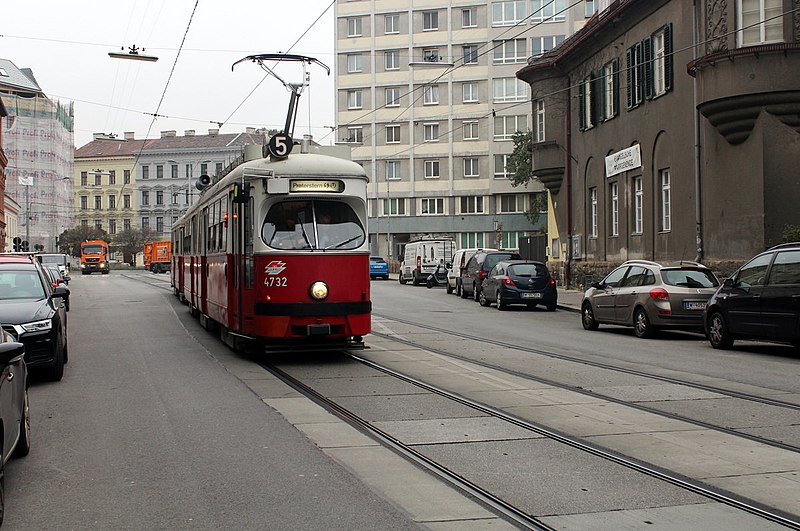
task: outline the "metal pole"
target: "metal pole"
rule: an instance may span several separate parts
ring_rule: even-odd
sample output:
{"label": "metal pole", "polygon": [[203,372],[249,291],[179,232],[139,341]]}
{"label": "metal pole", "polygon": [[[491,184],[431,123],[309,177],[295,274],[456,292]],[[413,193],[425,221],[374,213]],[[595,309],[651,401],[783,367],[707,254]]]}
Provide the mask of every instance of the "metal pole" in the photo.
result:
{"label": "metal pole", "polygon": [[387,250],[388,258],[392,259],[391,229],[390,226],[391,213],[390,194],[390,181],[387,175],[387,213],[386,211],[387,219]]}
{"label": "metal pole", "polygon": [[29,185],[25,185],[25,193],[24,191],[25,199],[25,212],[26,232],[26,236],[25,240],[30,247],[30,213],[29,190]]}

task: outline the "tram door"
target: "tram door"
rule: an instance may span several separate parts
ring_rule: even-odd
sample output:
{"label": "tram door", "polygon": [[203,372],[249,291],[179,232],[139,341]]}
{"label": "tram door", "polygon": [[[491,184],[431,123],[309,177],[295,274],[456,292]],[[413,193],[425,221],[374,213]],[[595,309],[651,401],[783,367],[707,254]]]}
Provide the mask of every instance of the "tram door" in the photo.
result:
{"label": "tram door", "polygon": [[255,300],[253,242],[253,199],[244,195],[233,192],[231,206],[233,222],[234,275],[233,279],[235,300],[232,308],[235,313],[234,321],[236,330],[244,334],[250,334],[254,333],[253,324],[253,311]]}

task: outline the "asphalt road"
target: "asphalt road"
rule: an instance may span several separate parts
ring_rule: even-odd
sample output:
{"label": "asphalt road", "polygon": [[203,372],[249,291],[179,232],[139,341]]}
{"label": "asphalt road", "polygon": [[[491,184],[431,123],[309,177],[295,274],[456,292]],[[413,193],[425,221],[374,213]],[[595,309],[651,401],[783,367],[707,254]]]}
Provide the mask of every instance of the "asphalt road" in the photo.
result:
{"label": "asphalt road", "polygon": [[62,382],[33,384],[30,393],[32,420],[32,449],[29,456],[6,464],[6,529],[395,529],[416,528],[415,523],[330,459],[216,360],[215,353],[230,352],[191,321],[186,327],[182,322],[188,312],[167,290],[153,288],[113,271],[110,275],[74,276],[71,284],[71,310],[68,315],[69,362]]}

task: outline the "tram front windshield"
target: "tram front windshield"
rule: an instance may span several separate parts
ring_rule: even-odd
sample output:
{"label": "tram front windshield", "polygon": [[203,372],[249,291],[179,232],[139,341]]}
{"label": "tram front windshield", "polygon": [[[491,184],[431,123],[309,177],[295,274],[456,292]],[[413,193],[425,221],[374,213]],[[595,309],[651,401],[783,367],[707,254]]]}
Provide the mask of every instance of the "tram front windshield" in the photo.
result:
{"label": "tram front windshield", "polygon": [[261,234],[263,241],[272,248],[287,250],[352,250],[361,247],[366,240],[365,230],[352,208],[344,202],[323,200],[291,200],[274,204],[269,210],[262,225]]}

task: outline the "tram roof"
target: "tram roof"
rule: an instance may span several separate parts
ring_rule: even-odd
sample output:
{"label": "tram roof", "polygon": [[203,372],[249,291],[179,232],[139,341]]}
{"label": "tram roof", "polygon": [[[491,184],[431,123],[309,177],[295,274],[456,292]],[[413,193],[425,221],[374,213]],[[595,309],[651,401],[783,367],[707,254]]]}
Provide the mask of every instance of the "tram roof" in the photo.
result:
{"label": "tram roof", "polygon": [[365,170],[362,166],[352,161],[331,156],[311,153],[299,153],[290,155],[287,159],[273,161],[265,158],[248,161],[240,165],[218,182],[224,186],[233,181],[241,180],[243,173],[247,174],[248,169],[257,173],[261,170],[273,170],[275,177],[350,177],[368,180]]}

